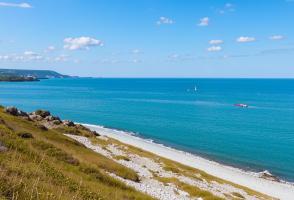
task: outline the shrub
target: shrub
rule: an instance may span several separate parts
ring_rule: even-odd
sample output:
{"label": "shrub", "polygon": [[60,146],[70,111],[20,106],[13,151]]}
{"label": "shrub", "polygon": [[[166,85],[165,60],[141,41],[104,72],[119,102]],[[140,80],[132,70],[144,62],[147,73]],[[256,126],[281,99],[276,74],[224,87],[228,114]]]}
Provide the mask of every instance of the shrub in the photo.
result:
{"label": "shrub", "polygon": [[5,122],[1,117],[0,120],[0,124],[5,124]]}
{"label": "shrub", "polygon": [[25,132],[19,132],[17,135],[22,138],[27,139],[33,138],[33,135],[31,133]]}

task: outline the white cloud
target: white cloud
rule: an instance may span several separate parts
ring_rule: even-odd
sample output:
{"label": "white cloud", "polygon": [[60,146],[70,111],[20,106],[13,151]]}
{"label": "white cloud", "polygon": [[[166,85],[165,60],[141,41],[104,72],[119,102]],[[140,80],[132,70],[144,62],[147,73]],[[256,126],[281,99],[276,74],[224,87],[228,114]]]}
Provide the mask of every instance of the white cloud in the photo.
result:
{"label": "white cloud", "polygon": [[284,39],[284,36],[280,35],[273,35],[268,38],[271,40],[280,40]]}
{"label": "white cloud", "polygon": [[12,3],[4,2],[0,2],[0,8],[1,6],[4,7],[11,7],[26,8],[32,8],[32,6],[30,4],[26,3]]}
{"label": "white cloud", "polygon": [[132,63],[140,63],[143,62],[139,59],[134,59],[133,58]]}
{"label": "white cloud", "polygon": [[44,57],[41,55],[35,52],[31,51],[25,51],[23,54],[23,56],[18,56],[20,60],[23,59],[25,61],[30,61],[39,60],[43,60]]}
{"label": "white cloud", "polygon": [[205,18],[201,18],[199,23],[198,26],[208,26],[209,25],[209,21],[210,21],[208,17],[203,17]]}
{"label": "white cloud", "polygon": [[230,3],[226,3],[223,7],[222,9],[218,10],[219,14],[224,14],[228,12],[234,12],[235,10],[235,5]]}
{"label": "white cloud", "polygon": [[98,60],[97,62],[105,64],[112,64],[123,63],[126,61],[118,60],[113,58],[109,59],[105,58],[105,59]]}
{"label": "white cloud", "polygon": [[73,50],[85,49],[89,49],[92,46],[103,46],[103,42],[100,40],[95,39],[93,38],[87,37],[83,37],[73,38],[69,37],[64,39],[64,49]]}
{"label": "white cloud", "polygon": [[168,24],[174,24],[174,21],[172,19],[165,17],[160,17],[158,21],[157,22],[156,21],[157,25]]}
{"label": "white cloud", "polygon": [[24,54],[26,56],[34,56],[38,55],[38,54],[32,51],[25,51]]}
{"label": "white cloud", "polygon": [[44,57],[41,55],[32,51],[26,51],[21,54],[17,54],[5,55],[0,56],[0,60],[3,61],[22,62],[36,61],[40,61],[44,60]]}
{"label": "white cloud", "polygon": [[168,59],[167,59],[168,61],[177,62],[189,61],[194,59],[194,56],[190,54],[180,54],[174,53],[170,55],[168,55]]}
{"label": "white cloud", "polygon": [[45,56],[41,54],[29,50],[19,54],[14,54],[0,55],[0,62],[14,62],[18,63],[37,62],[46,62],[50,63],[55,62],[70,62],[79,63],[80,61],[81,60],[71,58],[70,56],[63,54],[57,55],[59,56]]}
{"label": "white cloud", "polygon": [[46,52],[48,52],[56,50],[55,46],[48,46],[45,51]]}
{"label": "white cloud", "polygon": [[6,55],[0,55],[0,61],[3,61],[10,60],[10,56]]}
{"label": "white cloud", "polygon": [[61,54],[63,55],[60,55],[54,58],[54,61],[59,62],[64,62],[68,61],[69,56],[67,55]]}
{"label": "white cloud", "polygon": [[238,38],[237,37],[236,41],[241,43],[250,42],[254,42],[256,39],[253,37],[248,37],[242,36]]}
{"label": "white cloud", "polygon": [[226,3],[225,6],[225,8],[232,8],[233,6],[234,5],[230,3]]}
{"label": "white cloud", "polygon": [[216,39],[218,40],[211,40],[210,39],[209,44],[214,45],[216,45],[224,43],[224,41],[222,40]]}
{"label": "white cloud", "polygon": [[211,52],[215,52],[223,50],[222,49],[222,47],[220,46],[212,46],[208,48],[207,51]]}
{"label": "white cloud", "polygon": [[132,52],[134,54],[140,54],[141,52],[141,50],[137,49],[133,49]]}
{"label": "white cloud", "polygon": [[181,56],[178,54],[173,54],[168,56],[170,60],[171,59],[174,60],[179,58]]}

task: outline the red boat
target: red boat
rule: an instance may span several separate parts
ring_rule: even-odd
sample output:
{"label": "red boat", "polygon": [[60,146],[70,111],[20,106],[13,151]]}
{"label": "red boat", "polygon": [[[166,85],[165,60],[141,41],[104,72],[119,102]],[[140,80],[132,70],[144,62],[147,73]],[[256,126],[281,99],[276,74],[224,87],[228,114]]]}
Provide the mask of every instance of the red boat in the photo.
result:
{"label": "red boat", "polygon": [[233,104],[238,107],[248,108],[248,105],[246,104]]}

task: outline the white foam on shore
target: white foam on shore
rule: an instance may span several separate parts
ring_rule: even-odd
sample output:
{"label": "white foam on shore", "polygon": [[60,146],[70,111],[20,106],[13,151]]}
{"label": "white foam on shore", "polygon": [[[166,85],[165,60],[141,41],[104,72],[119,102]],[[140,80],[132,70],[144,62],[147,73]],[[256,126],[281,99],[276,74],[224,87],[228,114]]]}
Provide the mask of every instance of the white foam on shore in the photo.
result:
{"label": "white foam on shore", "polygon": [[134,135],[129,134],[123,131],[107,128],[102,126],[87,124],[83,124],[83,125],[100,134],[106,136],[116,139],[122,142],[142,149],[153,153],[157,155],[180,163],[200,170],[204,171],[209,174],[228,181],[238,184],[282,200],[290,200],[294,198],[294,185],[281,182],[277,182],[264,179],[257,176],[257,173],[243,171],[243,170],[229,166],[223,165],[219,163],[205,159],[201,157],[195,155],[158,144],[155,143],[150,140],[143,139]]}

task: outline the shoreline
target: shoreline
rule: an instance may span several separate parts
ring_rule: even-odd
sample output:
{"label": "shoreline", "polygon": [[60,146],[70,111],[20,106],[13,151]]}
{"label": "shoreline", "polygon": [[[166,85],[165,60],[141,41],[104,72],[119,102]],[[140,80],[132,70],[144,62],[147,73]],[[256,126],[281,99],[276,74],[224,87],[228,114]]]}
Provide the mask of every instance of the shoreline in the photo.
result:
{"label": "shoreline", "polygon": [[111,138],[119,140],[119,141],[135,147],[137,147],[155,154],[162,157],[178,162],[184,165],[198,169],[216,177],[226,180],[239,185],[244,186],[257,191],[265,194],[271,196],[281,199],[291,199],[294,195],[294,186],[292,183],[282,182],[273,181],[258,177],[258,173],[245,171],[241,169],[221,164],[190,153],[179,150],[159,144],[153,142],[147,139],[144,139],[132,134],[127,132],[114,129],[106,128],[102,126],[90,124],[82,124],[85,126],[95,131],[99,132],[99,134],[107,136]]}

